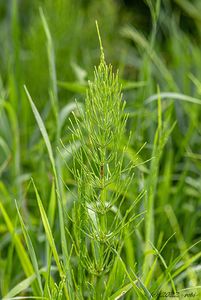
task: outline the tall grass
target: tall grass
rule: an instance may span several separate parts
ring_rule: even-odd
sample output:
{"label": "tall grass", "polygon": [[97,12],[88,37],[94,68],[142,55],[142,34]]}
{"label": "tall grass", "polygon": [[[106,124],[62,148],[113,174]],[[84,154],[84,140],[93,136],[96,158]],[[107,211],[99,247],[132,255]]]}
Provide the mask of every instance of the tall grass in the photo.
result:
{"label": "tall grass", "polygon": [[[89,1],[86,6],[82,1],[56,0],[40,2],[10,1],[0,4],[1,75],[0,88],[0,298],[67,299],[160,299],[161,296],[200,299],[200,177],[200,62],[200,20],[198,15],[199,1],[146,1],[152,25],[143,32],[137,19],[133,20],[132,12],[114,1]],[[100,62],[93,75],[93,66],[98,64],[100,53],[94,19],[98,20],[104,46],[104,56],[102,45]],[[105,61],[111,61],[112,66]]]}

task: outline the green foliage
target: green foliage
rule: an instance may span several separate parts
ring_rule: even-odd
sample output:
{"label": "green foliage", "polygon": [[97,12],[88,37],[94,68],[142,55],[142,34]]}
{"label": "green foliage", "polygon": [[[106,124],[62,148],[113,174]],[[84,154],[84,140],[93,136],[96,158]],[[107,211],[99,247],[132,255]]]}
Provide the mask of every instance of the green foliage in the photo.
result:
{"label": "green foliage", "polygon": [[[134,220],[140,218],[135,209],[136,204],[142,196],[137,198],[128,209],[125,208],[126,194],[132,179],[133,164],[128,161],[125,166],[125,155],[126,147],[122,147],[126,123],[128,116],[124,113],[125,103],[122,99],[121,88],[119,81],[118,75],[113,74],[112,66],[107,66],[105,62],[103,51],[101,45],[101,58],[100,65],[95,70],[94,77],[94,81],[89,83],[85,105],[85,112],[80,111],[79,118],[74,114],[74,120],[71,120],[72,136],[71,150],[73,154],[73,167],[72,171],[77,185],[77,194],[72,219],[75,237],[75,246],[77,250],[79,259],[78,266],[78,270],[76,275],[80,288],[78,296],[81,299],[85,293],[87,298],[106,299],[111,295],[104,296],[104,288],[107,278],[107,274],[112,270],[117,250],[119,254],[123,245],[125,229],[133,230],[130,226]],[[76,143],[78,140],[81,147],[77,150]]]}
{"label": "green foliage", "polygon": [[[30,1],[23,0],[15,1],[0,1],[0,217],[0,299],[58,299],[62,300],[101,299],[158,299],[161,295],[177,296],[182,299],[200,299],[200,264],[201,260],[200,227],[201,174],[200,151],[201,105],[200,5],[198,0],[117,1],[111,0],[89,1],[78,0]],[[99,32],[98,39],[94,20],[98,21],[104,46],[105,58]],[[93,65],[99,65],[95,69],[93,76]]]}

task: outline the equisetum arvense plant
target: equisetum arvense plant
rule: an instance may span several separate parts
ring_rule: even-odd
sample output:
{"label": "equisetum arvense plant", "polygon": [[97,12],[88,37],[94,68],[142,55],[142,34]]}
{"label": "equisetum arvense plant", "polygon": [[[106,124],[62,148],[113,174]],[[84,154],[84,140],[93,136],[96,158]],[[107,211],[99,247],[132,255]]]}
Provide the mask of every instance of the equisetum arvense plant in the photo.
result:
{"label": "equisetum arvense plant", "polygon": [[[77,186],[77,198],[75,202],[72,219],[76,240],[75,244],[79,258],[77,273],[78,284],[87,296],[94,298],[100,285],[100,293],[104,293],[104,287],[108,272],[114,267],[115,259],[120,253],[123,245],[121,237],[125,234],[126,228],[138,217],[134,212],[135,201],[123,210],[122,204],[126,201],[126,193],[132,178],[133,165],[126,158],[125,152],[127,148],[121,145],[125,144],[124,135],[128,115],[124,113],[125,103],[122,98],[121,88],[118,75],[113,73],[112,66],[106,64],[102,45],[100,39],[101,57],[99,66],[95,69],[93,82],[89,82],[89,86],[86,94],[85,107],[85,112],[80,110],[79,117],[75,114],[71,121],[72,139],[71,147],[73,154],[73,173]],[[91,278],[91,284],[85,281],[86,272]],[[78,140],[81,148],[77,149]],[[100,294],[100,300],[105,296]],[[80,293],[80,297],[83,297],[83,293]]]}

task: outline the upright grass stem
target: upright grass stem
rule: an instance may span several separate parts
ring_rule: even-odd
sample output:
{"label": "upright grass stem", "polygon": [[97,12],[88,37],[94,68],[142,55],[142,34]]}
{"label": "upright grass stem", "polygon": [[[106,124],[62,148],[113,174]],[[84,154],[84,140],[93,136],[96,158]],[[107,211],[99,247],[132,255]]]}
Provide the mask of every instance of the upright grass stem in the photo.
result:
{"label": "upright grass stem", "polygon": [[[42,8],[40,8],[40,15],[43,25],[46,37],[47,43],[47,49],[49,69],[50,81],[50,88],[49,92],[52,103],[52,108],[54,113],[56,125],[55,141],[57,146],[59,143],[61,133],[61,129],[59,117],[58,89],[57,88],[57,75],[56,70],[55,53],[52,38],[47,21],[43,12]],[[68,288],[71,298],[73,299],[71,288],[72,283],[71,280],[71,275],[69,263],[69,256],[67,247],[67,243],[65,234],[64,217],[64,206],[62,194],[62,185],[61,181],[62,173],[60,159],[61,159],[57,151],[55,154],[54,170],[55,180],[55,184],[58,195],[58,203],[59,217],[61,236],[61,246],[63,255],[64,263],[64,267],[67,272],[67,278]]]}

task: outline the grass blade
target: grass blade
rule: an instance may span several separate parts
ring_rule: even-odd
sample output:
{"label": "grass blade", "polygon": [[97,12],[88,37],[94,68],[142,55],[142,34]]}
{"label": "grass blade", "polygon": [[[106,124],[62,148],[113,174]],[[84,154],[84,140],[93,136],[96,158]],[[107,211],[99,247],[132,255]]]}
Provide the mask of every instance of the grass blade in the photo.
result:
{"label": "grass blade", "polygon": [[[196,98],[183,94],[179,93],[167,92],[161,92],[160,95],[161,99],[170,99],[179,100],[187,102],[194,104],[196,104],[201,105],[201,99]],[[158,94],[154,94],[145,100],[145,103],[148,104],[158,99]]]}
{"label": "grass blade", "polygon": [[8,294],[4,297],[3,298],[2,300],[9,300],[19,294],[27,289],[32,283],[36,278],[36,275],[34,274],[32,275],[19,283],[13,288],[10,290]]}
{"label": "grass blade", "polygon": [[[61,190],[58,178],[55,161],[51,144],[49,139],[48,134],[42,119],[30,95],[25,85],[24,88],[31,106],[33,112],[38,125],[46,145],[50,160],[55,178],[55,182],[56,188],[58,192],[58,202],[59,218],[60,226],[61,238],[62,244],[61,242],[63,256],[64,260],[65,268],[67,270],[68,274],[68,278],[69,286],[71,286],[71,277],[68,259],[68,252],[65,234],[64,217],[64,211],[63,204],[61,198]],[[57,258],[57,260],[57,265],[59,262]],[[47,222],[48,220],[46,216]],[[56,256],[56,251],[55,254]]]}
{"label": "grass blade", "polygon": [[[11,235],[13,235],[14,242],[17,253],[23,269],[27,277],[29,277],[34,274],[34,270],[33,267],[24,247],[19,238],[15,233],[15,229],[2,203],[0,201],[0,210],[3,216],[4,220]],[[33,282],[33,290],[35,295],[38,295],[40,292],[37,283]]]}
{"label": "grass blade", "polygon": [[23,233],[27,246],[32,264],[35,272],[39,287],[40,291],[40,295],[42,296],[43,295],[43,291],[41,279],[40,275],[39,270],[38,264],[35,252],[33,246],[32,242],[27,229],[22,218],[17,205],[17,201],[16,204],[17,212],[18,214],[21,226]]}
{"label": "grass blade", "polygon": [[123,296],[130,290],[131,290],[132,286],[132,284],[130,283],[128,284],[122,288],[120,289],[112,295],[109,299],[110,300],[117,300],[121,298]]}
{"label": "grass blade", "polygon": [[24,87],[25,91],[31,106],[33,112],[39,128],[43,137],[45,143],[47,148],[51,164],[54,171],[55,173],[55,165],[52,148],[51,145],[48,135],[48,134],[45,127],[42,119],[31,97],[25,85]]}
{"label": "grass blade", "polygon": [[51,249],[56,263],[60,274],[60,277],[63,278],[64,274],[60,261],[58,253],[56,247],[55,243],[51,229],[46,213],[41,200],[39,194],[35,185],[33,181],[33,184],[37,200],[38,205],[40,212],[43,224],[47,238],[49,242],[50,246]]}

